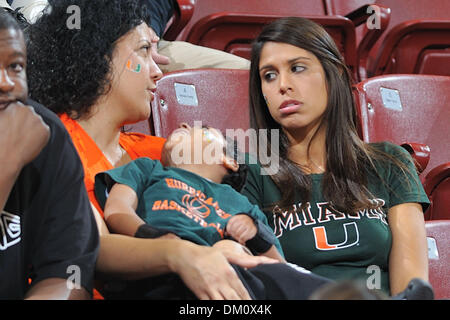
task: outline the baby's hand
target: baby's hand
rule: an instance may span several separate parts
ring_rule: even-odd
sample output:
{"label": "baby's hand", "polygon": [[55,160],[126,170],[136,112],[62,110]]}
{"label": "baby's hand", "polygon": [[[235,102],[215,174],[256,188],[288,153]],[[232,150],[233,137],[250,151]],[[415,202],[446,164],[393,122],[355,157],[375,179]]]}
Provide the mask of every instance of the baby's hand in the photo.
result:
{"label": "baby's hand", "polygon": [[252,218],[245,214],[238,214],[238,215],[231,217],[226,227],[226,234],[230,236],[243,245],[249,240],[256,236],[257,230],[256,226]]}

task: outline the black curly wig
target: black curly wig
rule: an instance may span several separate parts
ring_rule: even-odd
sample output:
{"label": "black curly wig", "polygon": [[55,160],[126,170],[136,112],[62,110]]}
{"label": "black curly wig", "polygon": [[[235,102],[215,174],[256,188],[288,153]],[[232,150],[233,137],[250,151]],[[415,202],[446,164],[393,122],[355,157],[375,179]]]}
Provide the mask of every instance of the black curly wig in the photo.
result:
{"label": "black curly wig", "polygon": [[[142,0],[50,0],[46,13],[27,29],[28,71],[28,77],[30,97],[39,102],[58,114],[66,113],[74,119],[78,119],[89,115],[90,109],[99,97],[107,93],[110,88],[110,82],[109,75],[113,51],[117,40],[145,21],[150,21],[149,11]],[[68,28],[68,20],[74,11],[67,10],[71,5],[76,5],[80,10],[80,28]]]}

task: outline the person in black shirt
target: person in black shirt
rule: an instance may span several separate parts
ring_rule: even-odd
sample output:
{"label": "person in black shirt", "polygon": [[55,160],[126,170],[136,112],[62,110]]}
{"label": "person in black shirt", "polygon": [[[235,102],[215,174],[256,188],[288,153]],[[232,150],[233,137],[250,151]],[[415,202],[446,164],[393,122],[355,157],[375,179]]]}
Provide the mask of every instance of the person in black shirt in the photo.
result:
{"label": "person in black shirt", "polygon": [[4,10],[0,9],[0,173],[0,299],[78,299],[89,298],[93,287],[93,279],[99,244],[97,229],[83,181],[83,169],[77,153],[62,123],[53,113],[35,102],[27,100],[28,92],[26,73],[26,51],[23,33],[15,19]]}

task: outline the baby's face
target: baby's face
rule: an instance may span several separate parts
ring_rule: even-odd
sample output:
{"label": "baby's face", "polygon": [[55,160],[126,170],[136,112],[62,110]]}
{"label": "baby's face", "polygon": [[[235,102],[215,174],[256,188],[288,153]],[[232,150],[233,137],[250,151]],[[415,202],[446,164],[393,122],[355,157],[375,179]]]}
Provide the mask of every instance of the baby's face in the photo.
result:
{"label": "baby's face", "polygon": [[186,124],[182,124],[178,129],[174,130],[165,143],[163,152],[171,158],[170,162],[174,165],[179,164],[205,164],[222,163],[226,141],[221,132],[215,128],[207,127],[191,127]]}

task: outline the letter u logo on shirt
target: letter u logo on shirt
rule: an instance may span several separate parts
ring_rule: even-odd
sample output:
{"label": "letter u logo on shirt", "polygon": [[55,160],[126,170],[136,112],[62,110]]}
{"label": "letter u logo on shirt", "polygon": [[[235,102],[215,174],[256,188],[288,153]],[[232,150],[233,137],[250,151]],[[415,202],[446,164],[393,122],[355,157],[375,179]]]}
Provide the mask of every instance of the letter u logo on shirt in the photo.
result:
{"label": "letter u logo on shirt", "polygon": [[350,222],[352,223],[347,223],[343,224],[344,232],[344,241],[335,244],[329,243],[326,230],[324,226],[316,227],[313,228],[313,231],[315,239],[315,244],[317,249],[322,250],[336,250],[350,247],[356,245],[359,241],[359,232],[357,226],[355,222]]}

